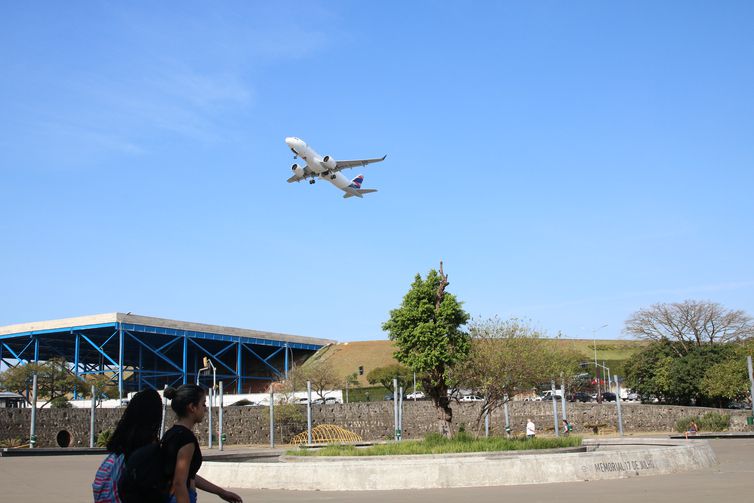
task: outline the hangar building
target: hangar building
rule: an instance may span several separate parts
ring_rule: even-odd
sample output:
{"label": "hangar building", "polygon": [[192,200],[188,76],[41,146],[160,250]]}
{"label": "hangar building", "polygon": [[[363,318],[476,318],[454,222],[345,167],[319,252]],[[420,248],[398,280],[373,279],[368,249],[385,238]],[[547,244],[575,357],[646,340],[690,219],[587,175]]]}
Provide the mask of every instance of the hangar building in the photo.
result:
{"label": "hangar building", "polygon": [[[12,366],[62,357],[72,365],[71,371],[78,376],[97,374],[111,375],[117,383],[120,399],[130,391],[196,382],[206,356],[216,368],[216,378],[223,381],[228,392],[250,393],[263,391],[270,382],[279,380],[286,376],[293,363],[300,363],[322,347],[335,342],[331,340],[142,316],[126,313],[104,314],[4,326],[0,327],[0,360],[4,365]],[[202,373],[202,384],[209,384],[206,375]]]}

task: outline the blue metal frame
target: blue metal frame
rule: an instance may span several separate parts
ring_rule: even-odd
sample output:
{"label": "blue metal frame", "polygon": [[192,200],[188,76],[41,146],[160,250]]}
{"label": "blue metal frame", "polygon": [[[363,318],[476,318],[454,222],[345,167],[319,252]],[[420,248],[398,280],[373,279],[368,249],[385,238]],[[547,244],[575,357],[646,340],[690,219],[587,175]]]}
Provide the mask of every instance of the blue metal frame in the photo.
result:
{"label": "blue metal frame", "polygon": [[[127,391],[140,390],[146,387],[160,390],[166,384],[192,382],[199,365],[200,356],[209,356],[220,372],[216,378],[225,380],[229,390],[235,381],[236,392],[243,392],[245,382],[272,381],[287,377],[294,349],[304,353],[317,351],[322,345],[228,335],[117,322],[0,335],[0,363],[11,366],[48,359],[59,354],[72,363],[71,373],[77,376],[107,374],[117,383],[119,395],[122,399]],[[74,390],[74,399],[80,396],[79,390]]]}

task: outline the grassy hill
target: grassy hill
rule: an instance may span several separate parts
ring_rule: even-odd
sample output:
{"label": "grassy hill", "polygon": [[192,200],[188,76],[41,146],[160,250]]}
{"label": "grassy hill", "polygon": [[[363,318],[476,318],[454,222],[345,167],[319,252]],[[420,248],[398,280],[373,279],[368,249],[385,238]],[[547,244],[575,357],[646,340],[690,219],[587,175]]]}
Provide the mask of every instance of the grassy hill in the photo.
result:
{"label": "grassy hill", "polygon": [[[320,361],[327,360],[332,364],[338,374],[344,377],[358,371],[359,366],[363,366],[364,374],[358,376],[359,386],[370,386],[365,376],[373,369],[397,363],[393,358],[394,342],[386,340],[376,340],[374,341],[347,342],[330,345],[323,348],[305,362],[304,366],[315,364]],[[622,340],[596,340],[597,359],[600,363],[605,362],[614,373],[622,374],[622,363],[639,350],[646,344],[642,341]],[[595,341],[588,339],[556,339],[564,347],[570,347],[583,354],[585,361],[593,361],[594,355]]]}

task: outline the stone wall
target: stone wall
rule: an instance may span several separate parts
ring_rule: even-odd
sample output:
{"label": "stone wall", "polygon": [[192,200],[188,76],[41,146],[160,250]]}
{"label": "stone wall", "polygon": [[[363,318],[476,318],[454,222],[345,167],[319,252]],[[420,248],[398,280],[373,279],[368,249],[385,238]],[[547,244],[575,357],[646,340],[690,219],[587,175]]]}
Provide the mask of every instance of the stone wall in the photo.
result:
{"label": "stone wall", "polygon": [[[393,439],[393,402],[364,402],[337,405],[316,405],[312,407],[313,424],[336,424],[359,434],[366,440]],[[746,423],[747,411],[626,403],[622,407],[625,432],[650,431],[671,432],[680,417],[699,416],[711,411],[731,415],[731,431],[753,431]],[[42,447],[58,446],[56,437],[60,431],[67,431],[71,438],[70,447],[87,447],[89,442],[89,409],[42,409],[37,411],[37,446]],[[267,407],[225,407],[224,412],[224,429],[228,444],[269,444],[269,417]],[[617,429],[616,404],[567,403],[567,413],[576,433],[611,432]],[[509,406],[513,434],[523,434],[527,417],[531,417],[541,433],[553,432],[552,402],[511,402]],[[403,438],[422,438],[427,432],[435,431],[436,413],[430,401],[413,402],[406,401],[403,415]],[[0,440],[19,438],[28,441],[29,433],[30,409],[0,409]],[[454,424],[457,430],[462,424],[467,431],[475,432],[480,403],[453,404]],[[306,429],[305,406],[297,406],[300,412],[297,418],[276,425],[276,442],[288,442],[293,435]],[[121,414],[120,409],[97,409],[96,432],[114,428]],[[490,421],[492,434],[502,434],[504,430],[504,416],[501,408],[493,413]],[[203,446],[207,441],[207,419],[196,430]],[[165,424],[169,427],[175,418],[170,410]],[[217,408],[212,415],[217,422]],[[562,409],[558,403],[558,415]]]}

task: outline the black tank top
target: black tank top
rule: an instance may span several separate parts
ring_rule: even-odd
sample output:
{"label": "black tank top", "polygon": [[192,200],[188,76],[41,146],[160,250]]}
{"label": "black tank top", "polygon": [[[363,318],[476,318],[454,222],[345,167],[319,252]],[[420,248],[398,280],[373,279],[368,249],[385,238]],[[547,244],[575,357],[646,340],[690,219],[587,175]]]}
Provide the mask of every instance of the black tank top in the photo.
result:
{"label": "black tank top", "polygon": [[173,468],[173,473],[176,464],[178,451],[184,446],[190,444],[194,444],[194,450],[189,469],[189,475],[187,481],[187,486],[194,479],[202,464],[202,456],[198,441],[194,433],[189,429],[181,425],[175,425],[165,433],[161,442],[163,448],[166,456],[166,460]]}

